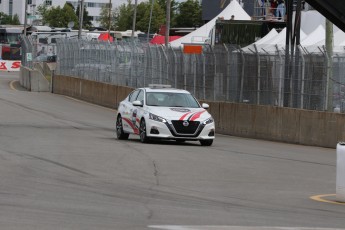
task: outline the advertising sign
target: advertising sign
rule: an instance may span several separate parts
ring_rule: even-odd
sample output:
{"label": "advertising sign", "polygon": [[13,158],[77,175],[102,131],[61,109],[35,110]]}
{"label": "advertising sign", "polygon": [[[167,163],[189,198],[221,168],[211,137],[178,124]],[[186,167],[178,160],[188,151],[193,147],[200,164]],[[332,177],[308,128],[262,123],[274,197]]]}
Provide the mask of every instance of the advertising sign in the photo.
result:
{"label": "advertising sign", "polygon": [[0,71],[20,71],[21,61],[14,61],[0,60]]}

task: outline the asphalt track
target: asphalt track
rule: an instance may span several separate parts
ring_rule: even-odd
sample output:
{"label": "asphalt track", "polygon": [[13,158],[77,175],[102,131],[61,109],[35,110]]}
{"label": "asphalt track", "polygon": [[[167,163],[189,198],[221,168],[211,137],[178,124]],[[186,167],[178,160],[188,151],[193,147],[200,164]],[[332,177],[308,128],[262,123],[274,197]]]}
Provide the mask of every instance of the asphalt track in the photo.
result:
{"label": "asphalt track", "polygon": [[257,230],[345,228],[345,205],[334,200],[336,174],[336,154],[335,149],[312,147],[218,135],[212,147],[202,147],[196,142],[178,144],[174,142],[155,142],[151,144],[141,144],[136,136],[127,141],[117,141],[114,134],[115,111],[59,95],[44,93],[27,92],[19,87],[17,74],[2,72],[0,76],[0,230],[8,230],[52,230],[155,229],[192,229]]}

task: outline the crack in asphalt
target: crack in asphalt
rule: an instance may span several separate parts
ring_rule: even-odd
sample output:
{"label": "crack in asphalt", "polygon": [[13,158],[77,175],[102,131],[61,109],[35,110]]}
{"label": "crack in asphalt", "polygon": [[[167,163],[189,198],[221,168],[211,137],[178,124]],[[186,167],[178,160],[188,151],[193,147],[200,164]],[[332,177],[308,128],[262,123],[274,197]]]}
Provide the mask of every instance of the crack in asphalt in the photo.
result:
{"label": "crack in asphalt", "polygon": [[81,170],[64,164],[48,159],[41,157],[35,156],[31,154],[25,153],[20,153],[12,151],[8,151],[8,150],[1,149],[1,152],[6,152],[4,153],[15,155],[21,157],[27,157],[38,160],[48,163],[50,163],[63,168],[67,169],[71,171],[80,173],[84,175],[92,176],[92,175],[86,172]]}

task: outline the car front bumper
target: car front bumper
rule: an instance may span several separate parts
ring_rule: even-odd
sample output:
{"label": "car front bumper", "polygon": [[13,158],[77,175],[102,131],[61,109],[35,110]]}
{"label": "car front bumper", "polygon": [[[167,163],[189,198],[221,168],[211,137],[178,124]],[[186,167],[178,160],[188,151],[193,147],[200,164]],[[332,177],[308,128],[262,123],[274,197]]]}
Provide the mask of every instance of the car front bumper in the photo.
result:
{"label": "car front bumper", "polygon": [[152,120],[150,120],[150,121],[146,123],[147,136],[151,138],[163,139],[186,140],[197,140],[214,139],[215,137],[215,129],[214,122],[213,122],[209,124],[204,124],[200,123],[194,133],[185,133],[177,132],[172,122],[160,122]]}

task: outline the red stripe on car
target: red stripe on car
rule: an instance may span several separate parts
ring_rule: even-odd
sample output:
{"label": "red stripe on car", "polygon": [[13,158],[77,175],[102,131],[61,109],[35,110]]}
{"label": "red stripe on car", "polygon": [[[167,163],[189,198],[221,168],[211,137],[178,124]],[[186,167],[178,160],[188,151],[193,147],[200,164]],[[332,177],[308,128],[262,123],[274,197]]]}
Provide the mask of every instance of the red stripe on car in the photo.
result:
{"label": "red stripe on car", "polygon": [[135,134],[139,134],[139,131],[137,127],[135,127],[131,120],[127,118],[121,118],[128,123],[133,130]]}
{"label": "red stripe on car", "polygon": [[179,120],[184,120],[184,119],[187,115],[191,113],[192,112],[189,112],[187,113],[182,116],[181,116]]}
{"label": "red stripe on car", "polygon": [[197,119],[201,116],[201,114],[205,112],[206,110],[202,111],[201,111],[193,115],[193,117],[189,120],[193,121]]}

